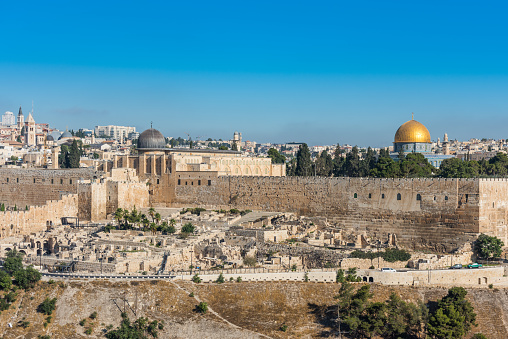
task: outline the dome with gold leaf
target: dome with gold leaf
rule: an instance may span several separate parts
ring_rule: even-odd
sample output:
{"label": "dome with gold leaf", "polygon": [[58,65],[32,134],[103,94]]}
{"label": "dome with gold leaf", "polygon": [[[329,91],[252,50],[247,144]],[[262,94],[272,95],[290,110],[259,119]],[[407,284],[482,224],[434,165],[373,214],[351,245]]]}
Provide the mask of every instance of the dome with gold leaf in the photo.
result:
{"label": "dome with gold leaf", "polygon": [[394,143],[431,143],[431,139],[430,134],[427,128],[422,124],[416,120],[412,119],[401,125],[398,129],[395,135]]}

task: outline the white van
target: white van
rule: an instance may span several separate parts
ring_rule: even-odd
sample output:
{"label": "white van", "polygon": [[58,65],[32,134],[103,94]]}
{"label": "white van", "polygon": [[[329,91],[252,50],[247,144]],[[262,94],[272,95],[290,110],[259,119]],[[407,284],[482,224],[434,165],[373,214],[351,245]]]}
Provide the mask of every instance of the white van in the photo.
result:
{"label": "white van", "polygon": [[397,272],[395,269],[391,268],[382,268],[381,271],[384,272]]}

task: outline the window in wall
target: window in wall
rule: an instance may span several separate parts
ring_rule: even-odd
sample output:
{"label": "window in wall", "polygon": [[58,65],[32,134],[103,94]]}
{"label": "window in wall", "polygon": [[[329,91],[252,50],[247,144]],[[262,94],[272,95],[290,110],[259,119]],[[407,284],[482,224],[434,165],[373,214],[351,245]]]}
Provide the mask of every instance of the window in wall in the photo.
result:
{"label": "window in wall", "polygon": [[211,186],[211,180],[208,180],[208,186]]}
{"label": "window in wall", "polygon": [[19,183],[19,178],[16,178],[16,182]]}
{"label": "window in wall", "polygon": [[191,181],[191,185],[193,185],[193,181]]}
{"label": "window in wall", "polygon": [[401,195],[399,192],[397,195],[397,200],[401,200]]}
{"label": "window in wall", "polygon": [[60,184],[63,184],[63,179],[60,179]]}
{"label": "window in wall", "polygon": [[434,201],[436,201],[436,196],[434,196]]}
{"label": "window in wall", "polygon": [[466,204],[468,201],[468,194],[465,195],[466,199]]}
{"label": "window in wall", "polygon": [[381,197],[383,200],[385,198],[385,194],[382,194]]}
{"label": "window in wall", "polygon": [[445,201],[447,201],[448,200],[448,196],[445,196]]}
{"label": "window in wall", "polygon": [[53,184],[54,183],[54,179],[51,179],[51,184]]}
{"label": "window in wall", "polygon": [[181,181],[182,180],[178,179],[178,185],[181,185]]}
{"label": "window in wall", "polygon": [[6,179],[7,183],[9,183],[9,178]]}
{"label": "window in wall", "polygon": [[70,178],[69,183],[72,184],[72,179],[71,180]]}
{"label": "window in wall", "polygon": [[419,194],[417,194],[416,199],[417,201],[421,201],[421,195]]}
{"label": "window in wall", "polygon": [[370,192],[368,197],[369,197],[370,200],[371,198],[371,194]]}
{"label": "window in wall", "polygon": [[36,179],[34,177],[33,182],[34,183],[36,183]]}
{"label": "window in wall", "polygon": [[186,181],[185,184],[186,185],[189,183]]}
{"label": "window in wall", "polygon": [[354,193],[354,198],[357,198],[357,193]]}
{"label": "window in wall", "polygon": [[158,180],[157,178],[157,184],[161,183],[160,182],[159,178]]}
{"label": "window in wall", "polygon": [[201,183],[201,180],[198,180],[198,184],[200,187]]}

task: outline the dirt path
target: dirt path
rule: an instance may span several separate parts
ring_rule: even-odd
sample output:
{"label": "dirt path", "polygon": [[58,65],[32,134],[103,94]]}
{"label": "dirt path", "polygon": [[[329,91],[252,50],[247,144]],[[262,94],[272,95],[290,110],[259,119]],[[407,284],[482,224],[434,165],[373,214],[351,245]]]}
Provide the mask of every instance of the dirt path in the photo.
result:
{"label": "dirt path", "polygon": [[[215,311],[209,306],[208,307],[208,311],[226,323],[232,327],[243,331],[247,331],[253,334],[255,334],[263,338],[268,338],[272,339],[272,337],[247,329],[243,328],[232,323],[223,317]],[[172,284],[177,288],[183,291],[189,296],[191,292],[190,292],[186,289],[173,281],[170,280],[171,285]],[[193,298],[199,303],[202,302],[202,301],[195,293]]]}

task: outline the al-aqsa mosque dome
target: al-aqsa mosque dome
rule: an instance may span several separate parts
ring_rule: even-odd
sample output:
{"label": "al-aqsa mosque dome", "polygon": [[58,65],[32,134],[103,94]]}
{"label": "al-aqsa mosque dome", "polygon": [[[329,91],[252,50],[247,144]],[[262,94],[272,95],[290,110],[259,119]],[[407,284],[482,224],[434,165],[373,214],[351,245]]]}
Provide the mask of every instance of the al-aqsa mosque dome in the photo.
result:
{"label": "al-aqsa mosque dome", "polygon": [[166,140],[162,133],[156,129],[150,128],[141,133],[138,139],[138,149],[162,149],[166,148]]}

